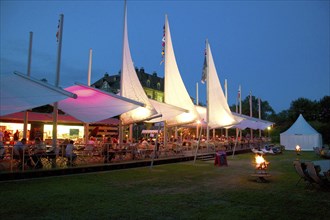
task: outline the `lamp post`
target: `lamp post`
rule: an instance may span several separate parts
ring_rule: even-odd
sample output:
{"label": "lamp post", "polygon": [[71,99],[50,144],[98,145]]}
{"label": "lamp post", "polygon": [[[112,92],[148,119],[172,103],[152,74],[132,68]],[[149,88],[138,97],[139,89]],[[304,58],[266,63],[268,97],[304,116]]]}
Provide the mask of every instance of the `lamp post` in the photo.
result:
{"label": "lamp post", "polygon": [[299,159],[301,148],[299,145],[296,145],[295,149],[297,157],[296,160],[299,161]]}
{"label": "lamp post", "polygon": [[301,148],[299,145],[296,145],[296,149],[295,147],[297,156],[301,155],[300,154]]}
{"label": "lamp post", "polygon": [[270,142],[270,135],[271,127],[269,126],[267,127],[268,133],[268,142]]}

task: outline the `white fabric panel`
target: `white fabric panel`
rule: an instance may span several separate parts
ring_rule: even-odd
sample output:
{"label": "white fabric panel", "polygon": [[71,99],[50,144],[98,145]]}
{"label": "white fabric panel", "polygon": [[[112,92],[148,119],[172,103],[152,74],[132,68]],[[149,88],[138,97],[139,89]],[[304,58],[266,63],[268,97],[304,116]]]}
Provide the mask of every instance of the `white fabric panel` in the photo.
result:
{"label": "white fabric panel", "polygon": [[52,103],[70,97],[76,98],[76,95],[54,86],[49,84],[20,73],[16,72],[12,74],[1,74],[0,85],[0,116],[22,111],[36,107]]}
{"label": "white fabric panel", "polygon": [[198,120],[198,114],[195,109],[194,105],[186,89],[180,74],[177,64],[173,48],[168,20],[166,15],[165,22],[165,65],[164,69],[165,75],[164,73],[165,82],[164,89],[165,103],[175,106],[180,107],[189,111],[181,114],[167,121],[167,125],[171,126],[190,123],[194,121]]}
{"label": "white fabric panel", "polygon": [[91,87],[84,85],[76,85],[64,89],[78,95],[78,99],[67,99],[63,100],[58,103],[58,108],[80,120],[87,123],[96,122],[119,115],[123,113],[137,108],[144,104],[116,95]]}
{"label": "white fabric panel", "polygon": [[139,80],[134,67],[130,51],[128,37],[127,24],[127,20],[126,7],[125,10],[124,32],[123,41],[123,55],[122,62],[121,83],[121,87],[120,92],[121,96],[146,104],[144,107],[140,107],[132,111],[122,114],[120,118],[123,124],[130,124],[150,118],[153,115],[157,114],[156,110],[153,107],[150,103],[148,98]]}
{"label": "white fabric panel", "polygon": [[[264,130],[265,129],[273,124],[272,122],[267,121],[255,118],[242,115],[232,112],[232,115],[236,118],[234,119],[239,123],[231,126],[225,126],[225,128],[239,128],[243,130],[247,128],[258,129]],[[206,116],[206,107],[202,106],[195,106],[199,114],[202,121],[205,120]]]}
{"label": "white fabric panel", "polygon": [[218,76],[216,68],[214,62],[210,46],[207,42],[207,48],[206,52],[207,60],[207,69],[208,67],[207,76],[207,84],[208,92],[207,90],[208,96],[208,106],[209,110],[208,111],[209,115],[208,120],[208,125],[211,129],[216,128],[223,127],[239,123],[235,119],[231,112],[224,94]]}
{"label": "white fabric panel", "polygon": [[170,120],[181,114],[185,112],[188,112],[188,110],[184,109],[171,105],[164,103],[163,103],[150,99],[150,102],[154,107],[158,113],[162,115],[163,116],[147,121],[149,123],[153,123],[165,121],[165,122]]}
{"label": "white fabric panel", "polygon": [[273,125],[274,123],[264,120],[243,115],[233,112],[232,113],[238,121],[239,119],[240,121],[241,122],[231,127],[236,128],[238,128],[243,130],[247,128],[250,128],[255,130],[258,129],[263,130],[268,128],[268,127]]}

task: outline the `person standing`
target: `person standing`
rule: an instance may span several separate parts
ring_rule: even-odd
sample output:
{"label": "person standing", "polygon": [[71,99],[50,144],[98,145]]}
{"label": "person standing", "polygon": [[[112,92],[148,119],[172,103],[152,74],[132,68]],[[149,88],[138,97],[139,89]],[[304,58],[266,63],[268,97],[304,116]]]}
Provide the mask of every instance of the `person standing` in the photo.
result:
{"label": "person standing", "polygon": [[112,139],[109,137],[103,145],[103,151],[104,159],[104,163],[110,163],[113,158],[115,158],[115,153],[113,147]]}
{"label": "person standing", "polygon": [[0,141],[3,141],[4,139],[4,134],[1,128],[0,131]]}
{"label": "person standing", "polygon": [[76,150],[76,147],[74,145],[74,141],[72,140],[70,140],[66,147],[65,152],[66,158],[68,159],[67,164],[69,166],[73,166],[75,161],[76,161],[77,156],[75,152],[74,154],[74,150]]}
{"label": "person standing", "polygon": [[14,140],[16,143],[19,139],[19,132],[17,129],[16,132],[14,134]]}

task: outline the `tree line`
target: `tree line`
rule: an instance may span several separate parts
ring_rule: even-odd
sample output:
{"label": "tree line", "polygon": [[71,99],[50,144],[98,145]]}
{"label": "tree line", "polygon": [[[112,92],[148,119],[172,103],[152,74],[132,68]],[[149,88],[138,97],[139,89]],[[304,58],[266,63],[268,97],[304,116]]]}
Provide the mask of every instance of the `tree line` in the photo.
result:
{"label": "tree line", "polygon": [[[325,96],[319,100],[312,100],[305,98],[299,98],[291,102],[289,110],[284,110],[276,114],[270,104],[266,101],[260,101],[261,105],[261,119],[270,121],[275,123],[271,131],[270,135],[272,138],[273,142],[280,142],[280,134],[288,129],[296,120],[301,113],[306,121],[317,131],[322,134],[324,144],[330,144],[330,96]],[[247,96],[242,102],[242,114],[250,116],[250,96]],[[251,97],[252,107],[253,111],[252,116],[259,119],[259,114],[258,110],[259,108],[258,99],[254,96]],[[236,104],[229,107],[232,111],[236,111]]]}

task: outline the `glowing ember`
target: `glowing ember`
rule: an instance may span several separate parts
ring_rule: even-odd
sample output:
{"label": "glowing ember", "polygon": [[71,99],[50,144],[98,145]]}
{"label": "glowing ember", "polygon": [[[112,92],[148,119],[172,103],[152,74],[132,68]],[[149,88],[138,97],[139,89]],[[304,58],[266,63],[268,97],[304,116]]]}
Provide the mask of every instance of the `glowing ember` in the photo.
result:
{"label": "glowing ember", "polygon": [[256,155],[255,157],[256,169],[260,169],[264,170],[268,168],[267,167],[269,163],[270,162],[268,162],[264,159],[262,155]]}

